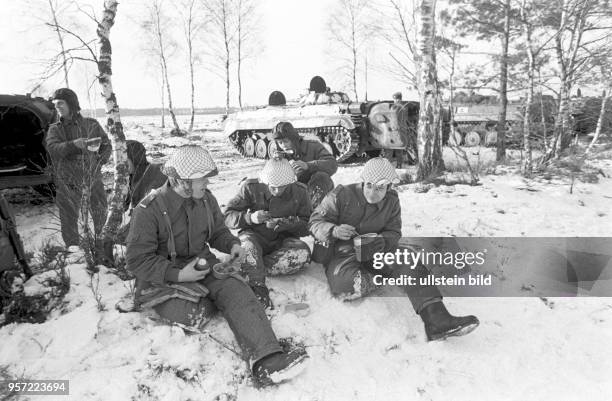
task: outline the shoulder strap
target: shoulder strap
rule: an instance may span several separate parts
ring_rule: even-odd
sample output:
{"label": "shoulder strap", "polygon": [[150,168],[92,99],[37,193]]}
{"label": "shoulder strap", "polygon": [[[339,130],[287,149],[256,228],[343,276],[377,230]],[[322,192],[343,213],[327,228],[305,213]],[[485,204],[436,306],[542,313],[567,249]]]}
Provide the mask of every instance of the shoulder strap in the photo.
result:
{"label": "shoulder strap", "polygon": [[[168,212],[168,209],[164,201],[162,196],[156,196],[154,198],[160,209],[165,222],[169,231],[169,236],[167,245],[169,254],[171,259],[172,263],[175,263],[177,254],[176,251],[175,242],[171,222]],[[160,189],[154,190],[157,195],[159,195]]]}

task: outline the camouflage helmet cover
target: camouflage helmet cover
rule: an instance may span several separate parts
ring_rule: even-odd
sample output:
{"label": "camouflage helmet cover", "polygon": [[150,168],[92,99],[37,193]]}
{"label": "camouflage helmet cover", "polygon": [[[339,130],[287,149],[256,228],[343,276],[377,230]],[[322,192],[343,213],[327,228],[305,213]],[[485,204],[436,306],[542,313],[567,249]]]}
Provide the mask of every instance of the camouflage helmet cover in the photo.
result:
{"label": "camouflage helmet cover", "polygon": [[361,179],[365,182],[372,183],[378,185],[383,184],[398,183],[400,179],[391,163],[386,158],[378,157],[370,160],[365,164],[361,174]]}
{"label": "camouflage helmet cover", "polygon": [[194,145],[188,145],[177,148],[163,166],[162,172],[170,178],[183,179],[195,179],[213,176],[218,174],[218,170],[208,150],[200,146]]}
{"label": "camouflage helmet cover", "polygon": [[297,181],[295,173],[289,161],[283,158],[278,159],[269,159],[260,173],[260,182],[274,187],[278,187],[291,184]]}

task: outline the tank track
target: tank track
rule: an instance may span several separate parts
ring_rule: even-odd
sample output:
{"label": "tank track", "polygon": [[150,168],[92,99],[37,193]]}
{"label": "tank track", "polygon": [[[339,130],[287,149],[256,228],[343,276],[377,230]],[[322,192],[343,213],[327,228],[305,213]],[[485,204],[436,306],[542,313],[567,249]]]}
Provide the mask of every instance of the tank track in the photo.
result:
{"label": "tank track", "polygon": [[[338,162],[345,161],[357,151],[359,143],[359,136],[357,132],[352,132],[341,126],[326,126],[328,127],[308,128],[303,128],[297,129],[298,133],[303,137],[317,137],[322,143],[326,144],[330,147]],[[263,153],[263,144],[259,144],[260,151],[257,153],[257,142],[261,140],[265,143],[267,149],[269,149],[269,141],[265,136],[266,132],[242,131],[236,131],[229,135],[228,139],[231,145],[244,157],[251,157],[265,159],[269,159],[269,151],[265,151],[265,156],[261,157]]]}

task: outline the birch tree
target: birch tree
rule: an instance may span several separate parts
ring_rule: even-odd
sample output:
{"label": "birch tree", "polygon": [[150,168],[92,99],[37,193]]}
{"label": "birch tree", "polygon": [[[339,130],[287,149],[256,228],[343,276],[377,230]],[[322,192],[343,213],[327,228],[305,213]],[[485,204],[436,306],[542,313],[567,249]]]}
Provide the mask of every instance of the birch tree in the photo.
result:
{"label": "birch tree", "polygon": [[209,68],[215,74],[223,79],[225,84],[225,103],[226,115],[229,114],[230,106],[230,87],[231,79],[230,68],[233,62],[232,48],[236,39],[235,36],[234,9],[230,0],[202,0],[207,13],[207,33],[206,40],[208,47],[207,51],[212,63]]}
{"label": "birch tree", "polygon": [[99,56],[98,61],[98,80],[105,103],[105,107],[107,116],[106,125],[113,148],[114,174],[114,179],[107,217],[102,233],[105,255],[112,260],[112,246],[114,238],[122,221],[124,200],[128,192],[127,149],[117,100],[112,83],[112,49],[110,39],[110,32],[115,20],[118,2],[114,0],[105,0],[102,19],[97,28]]}
{"label": "birch tree", "polygon": [[341,69],[346,72],[346,76],[350,83],[350,88],[353,93],[355,101],[359,101],[357,84],[358,62],[363,57],[362,52],[364,47],[374,34],[374,30],[372,25],[368,18],[370,10],[368,6],[369,2],[365,0],[337,0],[335,9],[330,15],[327,26],[332,46],[336,51],[335,56],[341,60],[342,64]]}
{"label": "birch tree", "polygon": [[195,86],[194,71],[195,65],[198,60],[197,54],[194,51],[195,39],[203,25],[202,14],[197,0],[185,0],[181,5],[179,12],[181,16],[183,28],[183,33],[187,50],[187,56],[189,69],[190,85],[190,120],[188,130],[190,133],[193,129],[195,112]]}
{"label": "birch tree", "polygon": [[163,76],[163,81],[165,84],[168,103],[168,110],[172,120],[174,128],[178,131],[181,131],[174,111],[171,87],[169,79],[169,68],[168,59],[169,55],[177,45],[171,36],[170,20],[164,11],[164,0],[152,0],[147,3],[147,12],[146,19],[142,22],[142,27],[148,34],[151,45],[151,50],[158,56]]}
{"label": "birch tree", "polygon": [[235,0],[236,8],[235,12],[236,18],[236,67],[237,71],[238,101],[239,107],[243,109],[242,96],[243,91],[242,74],[243,63],[248,59],[261,52],[262,49],[259,41],[259,31],[260,19],[257,13],[257,9],[255,0]]}
{"label": "birch tree", "polygon": [[442,171],[444,167],[442,155],[441,121],[440,114],[441,107],[434,46],[435,30],[435,12],[436,0],[421,0],[419,7],[420,12],[418,28],[419,32],[418,43],[420,58],[420,65],[418,82],[420,97],[420,104],[417,140],[418,155],[417,180],[423,180]]}

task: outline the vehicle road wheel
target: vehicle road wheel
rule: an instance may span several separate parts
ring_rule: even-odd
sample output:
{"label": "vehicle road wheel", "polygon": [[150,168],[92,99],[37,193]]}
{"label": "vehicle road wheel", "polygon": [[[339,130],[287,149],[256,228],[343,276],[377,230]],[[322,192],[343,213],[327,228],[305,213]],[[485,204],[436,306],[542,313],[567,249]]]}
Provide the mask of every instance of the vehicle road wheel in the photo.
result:
{"label": "vehicle road wheel", "polygon": [[255,146],[255,154],[257,158],[264,159],[267,157],[268,153],[268,144],[266,139],[261,138],[256,141]]}
{"label": "vehicle road wheel", "polygon": [[269,158],[273,158],[277,153],[278,152],[278,148],[275,141],[273,140],[268,142],[268,154]]}
{"label": "vehicle road wheel", "polygon": [[475,131],[472,131],[467,133],[464,139],[465,146],[470,147],[478,146],[480,143],[481,139],[479,133]]}
{"label": "vehicle road wheel", "polygon": [[245,139],[244,144],[244,155],[247,157],[253,157],[255,154],[255,141],[251,138],[250,137]]}

